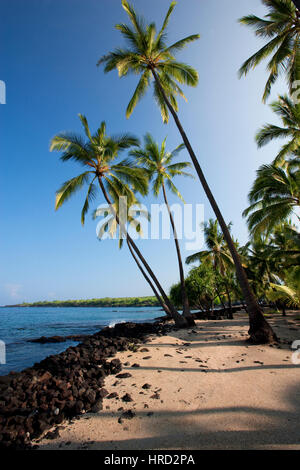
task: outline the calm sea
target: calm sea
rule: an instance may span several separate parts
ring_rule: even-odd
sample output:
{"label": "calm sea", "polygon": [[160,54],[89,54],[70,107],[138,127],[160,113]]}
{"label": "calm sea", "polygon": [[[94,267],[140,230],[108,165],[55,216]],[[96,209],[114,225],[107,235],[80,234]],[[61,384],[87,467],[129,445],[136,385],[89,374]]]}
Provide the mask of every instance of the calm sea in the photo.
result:
{"label": "calm sea", "polygon": [[4,375],[12,371],[19,371],[40,361],[49,355],[60,353],[72,345],[79,344],[71,340],[63,343],[46,344],[30,343],[26,340],[43,336],[83,334],[93,334],[107,326],[112,326],[117,323],[128,321],[141,322],[150,321],[163,314],[159,307],[143,307],[101,308],[59,307],[51,308],[37,307],[33,308],[27,307],[5,308],[0,306],[0,340],[4,341],[6,348],[6,364],[0,364],[0,375]]}

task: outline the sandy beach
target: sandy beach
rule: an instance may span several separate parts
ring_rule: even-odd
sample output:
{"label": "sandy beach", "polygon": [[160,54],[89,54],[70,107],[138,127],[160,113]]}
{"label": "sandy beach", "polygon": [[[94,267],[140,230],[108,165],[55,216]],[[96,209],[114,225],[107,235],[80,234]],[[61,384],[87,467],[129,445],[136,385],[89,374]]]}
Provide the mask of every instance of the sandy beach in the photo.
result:
{"label": "sandy beach", "polygon": [[103,410],[95,414],[85,413],[78,419],[58,427],[59,437],[51,440],[43,438],[36,441],[40,449],[154,450],[221,449],[300,449],[300,366],[292,362],[291,342],[300,338],[299,334],[300,318],[299,313],[289,313],[286,318],[276,314],[268,318],[281,340],[279,345],[254,346],[247,343],[248,317],[239,313],[235,320],[207,321],[197,321],[196,327],[185,330],[172,331],[168,336],[151,336],[147,342],[138,346],[138,350],[119,352],[116,356],[123,364],[122,374],[130,374],[129,378],[119,378],[113,375],[106,378],[105,384],[108,394],[103,401]]}

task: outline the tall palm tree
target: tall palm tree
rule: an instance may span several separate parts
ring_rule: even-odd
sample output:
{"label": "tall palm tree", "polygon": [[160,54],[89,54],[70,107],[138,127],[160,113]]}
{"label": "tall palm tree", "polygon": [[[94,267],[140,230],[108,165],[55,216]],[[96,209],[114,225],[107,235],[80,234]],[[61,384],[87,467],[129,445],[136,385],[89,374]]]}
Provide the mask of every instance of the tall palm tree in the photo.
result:
{"label": "tall palm tree", "polygon": [[196,86],[198,82],[198,73],[191,67],[175,60],[174,54],[195,40],[199,39],[199,34],[192,35],[178,41],[170,46],[166,46],[166,30],[172,12],[175,6],[176,2],[171,3],[161,28],[157,34],[155,24],[151,22],[148,26],[139,18],[134,9],[126,0],[122,0],[122,5],[129,17],[133,27],[123,24],[119,24],[115,27],[121,32],[128,44],[128,49],[117,49],[104,56],[98,61],[98,65],[105,63],[104,71],[108,72],[117,69],[121,78],[129,73],[139,74],[141,77],[127,108],[127,117],[129,117],[140,98],[144,95],[151,82],[151,77],[154,82],[154,96],[160,108],[164,122],[167,123],[170,111],[193,163],[201,183],[223,232],[227,244],[235,264],[238,279],[248,308],[250,324],[249,332],[251,341],[256,343],[273,341],[275,337],[273,330],[265,319],[256,299],[251,289],[237,251],[225,221],[207,182],[190,142],[177,115],[178,105],[176,98],[178,94],[184,96],[182,91],[178,84],[184,84],[192,86]]}
{"label": "tall palm tree", "polygon": [[[253,235],[266,232],[270,232],[275,226],[292,215],[297,207],[299,209],[300,201],[300,170],[287,169],[285,170],[274,165],[262,165],[257,172],[257,177],[248,196],[250,205],[243,213],[243,217],[247,217],[248,226],[250,231]],[[300,216],[296,214],[299,220]]]}
{"label": "tall palm tree", "polygon": [[[227,280],[227,276],[234,266],[233,260],[224,239],[224,234],[220,232],[217,220],[209,219],[209,222],[203,224],[203,228],[205,243],[207,247],[207,250],[202,250],[191,255],[186,258],[186,263],[190,264],[196,261],[203,262],[211,262],[215,272],[219,274],[223,279],[230,310],[230,315],[232,314],[231,307],[231,300],[229,286]],[[222,299],[222,297],[219,293],[219,298],[225,309]]]}
{"label": "tall palm tree", "polygon": [[269,75],[264,91],[263,100],[265,102],[270,94],[272,86],[275,83],[281,72],[286,74],[290,92],[291,94],[294,90],[295,81],[300,79],[300,25],[299,12],[292,0],[262,0],[262,2],[268,9],[268,13],[264,18],[260,18],[252,14],[245,16],[240,19],[240,23],[253,28],[255,31],[256,36],[269,40],[263,47],[244,62],[239,71],[240,76],[245,75],[252,69],[253,69],[265,59],[270,58],[267,67]]}
{"label": "tall palm tree", "polygon": [[166,186],[172,193],[176,195],[184,202],[182,196],[172,181],[174,177],[178,176],[193,177],[184,170],[192,165],[188,162],[180,162],[174,163],[173,161],[180,151],[185,147],[184,144],[179,145],[171,152],[166,151],[166,138],[160,146],[156,143],[151,135],[147,133],[144,139],[144,148],[138,148],[130,151],[130,155],[136,159],[139,165],[143,167],[149,175],[149,179],[152,180],[152,186],[154,195],[158,198],[160,191],[162,191],[165,204],[166,204],[174,237],[179,267],[183,310],[183,314],[188,317],[191,317],[189,303],[185,283],[183,266],[180,248],[174,220],[167,197],[166,190]]}
{"label": "tall palm tree", "polygon": [[50,150],[62,151],[61,160],[66,161],[72,160],[82,165],[86,171],[78,176],[64,183],[57,192],[55,208],[57,209],[75,193],[82,188],[84,184],[88,184],[88,191],[82,211],[81,219],[83,224],[91,201],[96,197],[97,188],[95,181],[99,184],[102,194],[114,215],[122,233],[124,233],[128,242],[144,266],[168,308],[167,314],[171,314],[178,325],[186,326],[187,322],[175,309],[153,272],[138,248],[128,233],[118,214],[114,209],[113,204],[117,204],[120,196],[126,196],[129,206],[136,201],[135,192],[139,192],[143,195],[147,194],[148,188],[148,180],[142,169],[136,168],[133,162],[127,158],[118,163],[113,163],[120,152],[131,147],[139,144],[139,140],[128,134],[118,137],[111,137],[106,135],[106,125],[104,121],[93,136],[90,131],[87,120],[84,116],[79,115],[88,141],[84,141],[81,136],[67,133],[58,134],[51,141]]}
{"label": "tall palm tree", "polygon": [[290,163],[286,160],[299,155],[300,149],[300,104],[294,104],[290,97],[286,96],[279,96],[277,101],[272,103],[271,107],[275,113],[281,120],[284,126],[282,127],[276,125],[268,124],[264,125],[258,132],[256,135],[256,140],[258,147],[262,147],[274,139],[287,138],[288,142],[283,146],[278,154],[275,158],[273,163],[276,165],[287,165]]}

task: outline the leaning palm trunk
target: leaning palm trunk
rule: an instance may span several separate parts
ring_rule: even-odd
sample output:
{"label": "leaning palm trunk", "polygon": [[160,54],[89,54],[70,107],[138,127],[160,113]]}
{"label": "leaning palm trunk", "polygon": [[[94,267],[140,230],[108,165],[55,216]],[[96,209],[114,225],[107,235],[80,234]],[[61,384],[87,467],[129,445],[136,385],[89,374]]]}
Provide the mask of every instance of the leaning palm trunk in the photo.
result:
{"label": "leaning palm trunk", "polygon": [[123,233],[125,234],[127,241],[131,246],[145,267],[147,271],[152,279],[162,297],[164,302],[167,307],[166,314],[171,315],[174,320],[176,325],[182,327],[188,326],[187,320],[177,312],[175,308],[170,301],[156,277],[148,264],[142,255],[140,251],[124,227],[120,223],[119,217],[114,209],[106,191],[100,176],[98,176],[99,185],[106,200],[109,205],[114,216]]}
{"label": "leaning palm trunk", "polygon": [[150,279],[147,275],[139,261],[134,252],[128,240],[127,239],[127,244],[131,254],[135,261],[138,267],[146,281],[148,282],[163,310],[166,312],[167,316],[172,317],[172,316],[167,306],[162,300],[160,296],[155,287]]}
{"label": "leaning palm trunk", "polygon": [[238,253],[234,244],[227,226],[208,184],[195,154],[185,132],[175,111],[167,97],[161,84],[158,76],[153,67],[151,71],[163,98],[169,110],[173,117],[177,127],[182,137],[193,163],[201,183],[218,221],[223,232],[225,240],[227,244],[234,262],[238,279],[247,305],[250,326],[249,330],[250,340],[254,343],[267,343],[276,340],[276,336],[271,327],[265,319],[262,311],[257,302],[251,289],[246,275],[241,263]]}
{"label": "leaning palm trunk", "polygon": [[190,323],[194,325],[194,321],[191,315],[189,303],[185,284],[184,273],[180,249],[178,241],[177,233],[172,213],[171,212],[167,198],[164,183],[162,185],[164,200],[167,207],[172,228],[173,232],[176,249],[179,267],[181,287],[182,302],[183,308],[183,315],[188,318]]}

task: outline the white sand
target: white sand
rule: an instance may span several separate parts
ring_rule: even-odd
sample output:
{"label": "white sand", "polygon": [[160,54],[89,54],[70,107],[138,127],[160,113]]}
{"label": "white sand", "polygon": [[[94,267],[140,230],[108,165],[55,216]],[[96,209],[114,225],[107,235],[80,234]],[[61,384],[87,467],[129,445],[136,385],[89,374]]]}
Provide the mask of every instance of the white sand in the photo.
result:
{"label": "white sand", "polygon": [[[105,386],[109,393],[117,392],[120,399],[104,399],[102,411],[97,414],[86,414],[74,423],[60,426],[60,437],[52,441],[43,439],[38,442],[41,449],[71,449],[126,450],[153,449],[157,450],[230,449],[300,449],[300,366],[292,363],[289,342],[300,338],[299,315],[288,314],[286,319],[277,314],[270,320],[280,338],[286,341],[278,347],[254,346],[244,343],[247,337],[248,321],[246,316],[240,314],[236,320],[212,321],[197,321],[196,328],[172,332],[169,336],[155,337],[138,349],[147,348],[150,352],[125,352],[116,354],[122,363],[130,362],[130,366],[123,366],[122,372],[130,372],[133,377],[122,379],[111,376],[107,378]],[[135,411],[136,415],[132,420],[117,421],[123,411],[116,411],[121,407]],[[134,402],[124,403],[121,398],[129,392]],[[145,383],[151,384],[151,389],[141,389]],[[131,368],[134,363],[140,364],[140,368]],[[157,389],[159,398],[152,397]]]}

